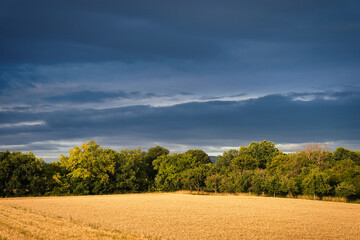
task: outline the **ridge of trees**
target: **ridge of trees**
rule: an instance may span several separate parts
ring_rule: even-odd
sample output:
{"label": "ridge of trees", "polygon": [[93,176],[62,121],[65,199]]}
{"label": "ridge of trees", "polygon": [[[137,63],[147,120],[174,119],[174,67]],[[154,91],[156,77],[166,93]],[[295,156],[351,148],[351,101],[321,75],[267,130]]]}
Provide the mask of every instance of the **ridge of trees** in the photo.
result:
{"label": "ridge of trees", "polygon": [[286,196],[310,195],[317,199],[326,196],[332,196],[345,197],[348,201],[360,198],[360,152],[350,150],[340,147],[332,152],[328,151],[325,145],[317,144],[310,144],[301,151],[286,154],[277,149],[274,143],[269,141],[253,142],[249,145],[227,151],[218,157],[216,162],[212,164],[209,157],[203,150],[193,149],[183,153],[175,153],[169,154],[169,150],[161,146],[157,146],[144,151],[140,149],[125,149],[118,152],[114,150],[102,148],[94,140],[69,150],[69,156],[61,155],[58,162],[47,163],[36,157],[32,152],[26,153],[5,151],[0,153],[0,196],[4,197],[21,196],[66,195],[109,194],[120,193],[162,191],[175,191],[183,189],[221,193],[228,193],[251,192],[259,195],[264,194],[276,196]]}

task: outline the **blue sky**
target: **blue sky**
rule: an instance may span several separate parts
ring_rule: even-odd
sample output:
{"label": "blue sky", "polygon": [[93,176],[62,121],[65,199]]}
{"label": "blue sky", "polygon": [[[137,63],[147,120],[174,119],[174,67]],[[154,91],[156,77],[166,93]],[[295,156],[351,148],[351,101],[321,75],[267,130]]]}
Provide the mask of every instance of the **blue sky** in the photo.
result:
{"label": "blue sky", "polygon": [[32,151],[37,155],[49,159],[64,154],[73,146],[95,139],[102,146],[117,149],[161,145],[178,152],[200,147],[213,156],[227,149],[266,139],[275,142],[283,151],[295,151],[312,142],[327,142],[331,150],[341,146],[360,151],[360,28],[359,1],[209,1],[37,1],[2,0],[0,7],[0,150]]}

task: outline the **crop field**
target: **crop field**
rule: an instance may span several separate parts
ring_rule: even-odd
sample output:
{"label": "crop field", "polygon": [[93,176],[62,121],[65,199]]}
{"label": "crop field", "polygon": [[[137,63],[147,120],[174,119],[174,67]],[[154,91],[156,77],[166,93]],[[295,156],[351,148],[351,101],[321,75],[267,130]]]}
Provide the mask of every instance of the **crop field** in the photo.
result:
{"label": "crop field", "polygon": [[152,193],[150,194],[136,194],[89,196],[52,197],[12,198],[0,199],[0,239],[360,239],[360,205],[335,202],[316,201],[295,199],[243,196],[217,196],[168,193]]}

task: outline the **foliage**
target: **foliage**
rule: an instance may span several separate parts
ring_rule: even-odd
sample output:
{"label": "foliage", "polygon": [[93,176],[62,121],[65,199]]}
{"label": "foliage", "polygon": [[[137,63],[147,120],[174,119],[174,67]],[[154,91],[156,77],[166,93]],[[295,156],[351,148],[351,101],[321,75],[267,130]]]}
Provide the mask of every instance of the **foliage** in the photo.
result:
{"label": "foliage", "polygon": [[287,195],[295,197],[302,194],[317,196],[339,196],[352,200],[360,198],[360,153],[343,148],[338,148],[333,152],[327,151],[326,145],[316,144],[310,144],[302,150],[296,153],[284,154],[276,148],[274,143],[266,141],[259,142],[253,142],[247,146],[229,150],[220,155],[213,166],[209,157],[202,149],[191,149],[184,153],[174,153],[169,155],[169,150],[161,146],[157,146],[144,151],[140,149],[126,149],[119,151],[102,148],[94,140],[69,150],[69,156],[61,155],[59,162],[46,163],[41,159],[36,158],[33,153],[9,152],[0,152],[0,196],[59,195],[109,194],[113,193],[142,192],[158,190],[163,191],[174,191],[182,189],[197,190],[198,194],[201,190],[233,193],[244,192],[252,192],[256,194]]}
{"label": "foliage", "polygon": [[84,143],[81,147],[75,147],[69,151],[69,157],[61,155],[60,159],[60,163],[69,173],[59,178],[60,182],[68,182],[69,189],[70,193],[77,194],[104,194],[112,191],[111,186],[109,183],[111,177],[115,172],[115,163],[111,160],[113,151],[109,151],[102,148],[94,141],[90,141],[88,144]]}
{"label": "foliage", "polygon": [[214,173],[208,176],[207,177],[205,181],[205,185],[206,185],[208,191],[214,191],[215,194],[217,194],[219,190],[221,182],[221,178],[220,174],[216,173]]}
{"label": "foliage", "polygon": [[0,196],[13,196],[36,195],[43,195],[46,191],[47,176],[46,175],[46,165],[43,160],[35,157],[33,153],[29,152],[28,154],[19,152],[12,152],[6,151],[0,153]]}
{"label": "foliage", "polygon": [[281,152],[276,148],[274,143],[265,140],[259,143],[257,142],[252,142],[249,146],[245,147],[240,147],[239,155],[245,154],[250,155],[253,159],[257,160],[259,168],[265,169],[267,165],[270,165],[272,160],[276,155],[281,154]]}
{"label": "foliage", "polygon": [[309,173],[304,179],[302,183],[304,189],[304,193],[314,195],[314,199],[318,196],[322,197],[330,192],[331,188],[330,183],[329,185],[330,176],[326,173],[322,171],[318,168],[313,168]]}
{"label": "foliage", "polygon": [[158,190],[163,191],[174,191],[182,188],[182,184],[181,182],[182,176],[182,172],[192,167],[195,167],[194,160],[191,154],[182,154],[175,153],[168,155],[163,155],[159,157],[153,161],[154,169],[158,171],[158,173],[155,179],[155,185]]}
{"label": "foliage", "polygon": [[280,175],[276,174],[274,175],[268,175],[265,180],[266,191],[269,193],[274,195],[275,198],[276,194],[280,194],[284,192],[281,190],[283,190],[282,186],[283,183]]}
{"label": "foliage", "polygon": [[341,197],[345,197],[348,201],[353,198],[355,197],[356,191],[354,185],[350,184],[352,183],[345,182],[341,182],[336,188],[336,194]]}
{"label": "foliage", "polygon": [[140,148],[136,149],[130,150],[127,149],[123,150],[118,153],[114,152],[115,156],[114,160],[115,164],[114,187],[116,193],[131,192],[140,192],[147,191],[151,182],[148,175],[148,167],[146,159],[146,153],[142,152]]}
{"label": "foliage", "polygon": [[187,151],[184,153],[190,154],[198,164],[206,164],[211,163],[211,161],[208,155],[203,150],[197,149],[191,149]]}
{"label": "foliage", "polygon": [[265,184],[266,176],[266,171],[262,169],[256,169],[253,174],[251,182],[252,188],[251,187],[252,192],[253,192],[259,195],[264,192],[265,192],[266,188]]}
{"label": "foliage", "polygon": [[145,157],[146,167],[146,171],[150,181],[152,185],[157,174],[157,172],[154,168],[153,165],[153,161],[159,157],[163,155],[167,155],[169,154],[169,150],[165,148],[160,146],[156,146],[149,149],[148,150]]}
{"label": "foliage", "polygon": [[210,172],[211,167],[212,167],[211,163],[207,163],[209,164],[200,164],[194,168],[190,168],[182,172],[182,182],[184,186],[189,188],[191,192],[194,187],[197,191],[198,195],[200,191],[205,185],[205,181]]}

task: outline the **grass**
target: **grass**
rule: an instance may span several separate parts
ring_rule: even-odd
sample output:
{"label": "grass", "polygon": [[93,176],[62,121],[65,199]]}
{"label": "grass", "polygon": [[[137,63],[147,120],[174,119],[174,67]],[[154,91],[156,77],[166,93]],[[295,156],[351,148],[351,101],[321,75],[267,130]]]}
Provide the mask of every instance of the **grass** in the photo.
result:
{"label": "grass", "polygon": [[183,194],[185,193],[172,193],[132,194],[93,196],[45,197],[0,199],[0,239],[158,239],[162,238],[171,239],[305,239],[359,239],[360,233],[360,205],[337,202],[319,201],[310,201],[301,199],[260,197],[244,195],[239,196],[229,195],[224,196]]}

